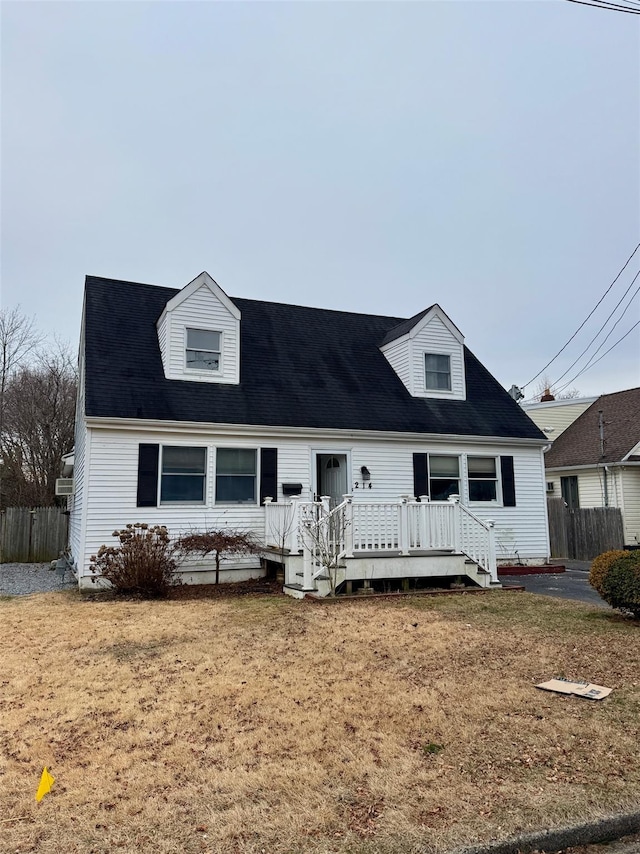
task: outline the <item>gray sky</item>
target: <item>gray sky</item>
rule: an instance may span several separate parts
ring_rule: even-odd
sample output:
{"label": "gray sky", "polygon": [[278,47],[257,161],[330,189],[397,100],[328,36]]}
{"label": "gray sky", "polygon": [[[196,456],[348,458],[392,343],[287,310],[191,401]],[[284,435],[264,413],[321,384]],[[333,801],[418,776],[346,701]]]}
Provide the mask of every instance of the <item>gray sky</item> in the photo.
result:
{"label": "gray sky", "polygon": [[[180,288],[205,268],[229,295],[407,317],[438,301],[465,335],[467,344],[505,386],[526,383],[561,347],[600,298],[640,238],[640,18],[555,0],[496,2],[423,2],[416,3],[3,2],[2,7],[2,305],[20,305],[44,331],[77,342],[85,273]],[[584,395],[609,392],[640,384],[639,328],[575,384]],[[554,381],[582,351],[640,269],[640,252],[591,320],[547,373]],[[633,301],[601,353],[640,318],[640,296]]]}

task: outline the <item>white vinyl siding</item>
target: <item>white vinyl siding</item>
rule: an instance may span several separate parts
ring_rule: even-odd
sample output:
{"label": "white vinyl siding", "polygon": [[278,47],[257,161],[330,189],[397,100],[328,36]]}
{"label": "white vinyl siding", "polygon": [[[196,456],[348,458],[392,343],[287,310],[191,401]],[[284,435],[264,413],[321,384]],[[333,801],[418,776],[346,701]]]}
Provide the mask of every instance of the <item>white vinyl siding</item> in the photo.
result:
{"label": "white vinyl siding", "polygon": [[389,363],[406,387],[411,391],[411,365],[409,340],[401,339],[386,346],[383,352]]}
{"label": "white vinyl siding", "polygon": [[82,541],[83,537],[82,533],[83,511],[86,504],[85,491],[85,472],[87,437],[88,432],[82,415],[78,415],[76,423],[75,436],[74,469],[73,475],[74,483],[74,494],[67,499],[67,507],[70,513],[69,518],[69,547],[73,558],[81,564],[83,553]]}
{"label": "white vinyl siding", "polygon": [[[468,503],[466,480],[466,456],[511,454],[514,458],[517,507],[492,506],[474,510],[481,518],[495,520],[498,560],[514,559],[516,550],[521,558],[544,560],[549,552],[541,449],[477,444],[471,442],[386,442],[380,439],[362,440],[316,440],[302,435],[298,438],[221,436],[203,426],[202,432],[178,430],[140,431],[92,427],[90,472],[91,486],[87,509],[88,515],[84,565],[88,567],[89,557],[104,543],[111,544],[111,532],[132,522],[166,525],[172,535],[193,529],[220,525],[251,530],[260,538],[264,536],[264,508],[257,505],[230,504],[222,507],[215,505],[215,451],[219,448],[278,448],[278,500],[282,500],[282,482],[302,483],[302,498],[311,499],[315,479],[314,456],[315,451],[345,453],[350,456],[352,475],[366,465],[371,475],[371,489],[356,488],[353,481],[350,485],[355,501],[394,501],[403,495],[413,497],[413,454],[422,452],[460,457],[461,501]],[[203,506],[136,507],[139,443],[208,447],[207,496]],[[249,557],[227,565],[259,574],[259,558]]]}
{"label": "white vinyl siding", "polygon": [[[158,324],[159,345],[161,350],[166,378],[194,382],[239,383],[240,322],[204,283],[173,309],[165,313]],[[207,330],[221,334],[220,367],[218,371],[190,370],[186,364],[186,355],[187,329]],[[163,342],[166,335],[166,344],[163,352]]]}
{"label": "white vinyl siding", "polygon": [[526,413],[551,441],[557,439],[597,398],[588,398],[583,400],[567,401],[561,400],[542,403],[523,405],[523,409]]}
{"label": "white vinyl siding", "polygon": [[[435,307],[424,319],[418,322],[415,328],[400,338],[385,345],[381,349],[387,360],[412,396],[442,399],[465,400],[466,394],[463,339],[439,307]],[[425,358],[426,354],[445,356],[449,358],[451,389],[439,389],[427,388]]]}
{"label": "white vinyl siding", "polygon": [[640,467],[630,466],[619,470],[624,507],[623,512],[625,539],[625,545],[640,545]]}
{"label": "white vinyl siding", "polygon": [[[463,346],[438,316],[434,316],[419,332],[411,341],[411,355],[414,395],[450,399],[465,399],[464,363]],[[439,390],[427,388],[426,382],[425,357],[426,353],[450,356],[451,390]]]}
{"label": "white vinyl siding", "polygon": [[158,339],[162,360],[165,367],[165,372],[166,374],[167,360],[167,345],[168,323],[168,315],[164,312],[157,324],[157,329]]}

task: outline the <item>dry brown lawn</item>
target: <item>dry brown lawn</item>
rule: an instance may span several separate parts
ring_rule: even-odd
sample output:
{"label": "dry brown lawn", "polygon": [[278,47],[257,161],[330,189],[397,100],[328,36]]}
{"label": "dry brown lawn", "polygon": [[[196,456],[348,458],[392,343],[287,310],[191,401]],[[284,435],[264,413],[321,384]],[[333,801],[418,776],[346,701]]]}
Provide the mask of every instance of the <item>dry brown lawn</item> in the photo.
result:
{"label": "dry brown lawn", "polygon": [[[640,626],[606,611],[525,594],[413,598],[314,604],[273,596],[144,602],[87,600],[71,592],[0,601],[0,852],[187,852],[291,852],[381,854],[438,851],[637,806],[640,799]],[[616,689],[606,701],[594,702],[536,691],[534,683],[560,675],[588,679]],[[52,793],[36,805],[34,793],[44,764],[57,777]]]}

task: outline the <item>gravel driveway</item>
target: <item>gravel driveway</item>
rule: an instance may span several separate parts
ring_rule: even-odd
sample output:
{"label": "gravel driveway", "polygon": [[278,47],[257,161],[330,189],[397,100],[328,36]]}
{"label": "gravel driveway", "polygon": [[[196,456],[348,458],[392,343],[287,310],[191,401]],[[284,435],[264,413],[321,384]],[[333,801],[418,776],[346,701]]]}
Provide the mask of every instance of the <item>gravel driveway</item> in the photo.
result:
{"label": "gravel driveway", "polygon": [[73,588],[78,584],[72,574],[68,569],[63,580],[58,573],[50,569],[50,563],[5,563],[0,565],[0,595],[24,595]]}

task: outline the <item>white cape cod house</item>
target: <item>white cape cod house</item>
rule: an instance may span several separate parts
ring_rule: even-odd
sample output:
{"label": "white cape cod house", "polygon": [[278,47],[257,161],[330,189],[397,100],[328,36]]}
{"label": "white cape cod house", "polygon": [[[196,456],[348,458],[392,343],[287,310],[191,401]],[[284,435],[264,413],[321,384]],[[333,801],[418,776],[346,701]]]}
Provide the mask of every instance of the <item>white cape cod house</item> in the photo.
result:
{"label": "white cape cod house", "polygon": [[[496,582],[499,562],[543,562],[549,558],[543,453],[544,435],[464,345],[463,335],[437,304],[408,319],[358,314],[228,297],[206,272],[180,290],[87,276],[80,347],[80,381],[75,442],[73,495],[69,499],[71,552],[80,587],[91,587],[89,557],[130,521],[165,525],[173,536],[194,529],[226,526],[253,531],[265,545],[264,556],[224,563],[221,581],[242,580],[263,575],[272,562],[283,564],[285,589],[293,595],[326,595],[330,587],[317,543],[330,530],[337,559],[334,580],[341,590],[387,583],[408,586],[410,579],[464,579],[484,587]],[[194,563],[185,572],[185,581],[211,583],[212,565]]]}

